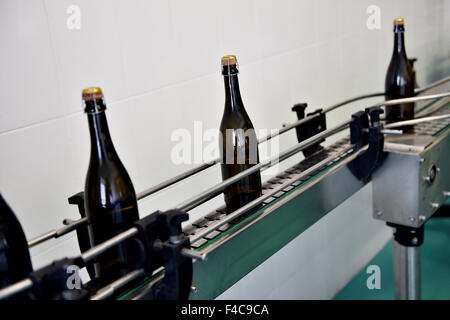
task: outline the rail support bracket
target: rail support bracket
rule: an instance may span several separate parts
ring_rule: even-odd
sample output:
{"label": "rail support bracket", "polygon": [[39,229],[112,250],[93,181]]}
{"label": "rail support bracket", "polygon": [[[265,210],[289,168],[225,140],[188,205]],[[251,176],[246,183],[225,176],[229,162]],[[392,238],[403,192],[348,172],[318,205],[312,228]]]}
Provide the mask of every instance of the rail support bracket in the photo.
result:
{"label": "rail support bracket", "polygon": [[358,156],[358,157],[348,164],[348,167],[355,177],[359,180],[365,180],[369,178],[373,172],[383,160],[383,155],[384,137],[381,131],[380,116],[383,112],[382,108],[376,107],[365,109],[365,112],[360,111],[352,115],[353,120],[350,126],[350,143],[355,145],[355,149],[357,150],[368,144],[368,149]]}

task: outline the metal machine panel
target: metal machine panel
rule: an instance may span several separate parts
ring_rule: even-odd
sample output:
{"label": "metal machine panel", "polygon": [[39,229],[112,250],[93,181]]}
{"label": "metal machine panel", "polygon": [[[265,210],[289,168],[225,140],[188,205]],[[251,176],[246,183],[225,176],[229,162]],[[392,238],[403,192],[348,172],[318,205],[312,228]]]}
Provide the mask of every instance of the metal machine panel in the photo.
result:
{"label": "metal machine panel", "polygon": [[418,228],[444,203],[450,189],[450,130],[443,132],[437,130],[438,136],[410,134],[402,137],[394,137],[387,140],[385,144],[386,158],[383,164],[373,175],[373,196],[374,218],[393,223]]}
{"label": "metal machine panel", "polygon": [[364,183],[355,178],[345,164],[351,160],[350,156],[325,174],[286,195],[279,201],[266,210],[259,220],[249,225],[246,229],[208,253],[208,263],[194,263],[194,270],[193,285],[197,288],[196,292],[191,294],[190,299],[213,299],[222,293],[304,231],[364,186]]}

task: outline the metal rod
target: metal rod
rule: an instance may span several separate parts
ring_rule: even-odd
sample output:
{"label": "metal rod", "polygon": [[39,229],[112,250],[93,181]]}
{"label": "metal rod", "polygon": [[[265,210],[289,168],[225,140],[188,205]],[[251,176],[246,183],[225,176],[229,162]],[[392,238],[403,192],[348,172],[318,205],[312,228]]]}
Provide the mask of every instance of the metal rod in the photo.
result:
{"label": "metal rod", "polygon": [[402,245],[396,241],[394,241],[394,270],[395,292],[395,298],[398,300],[420,300],[421,296],[420,257],[420,247],[408,247]]}
{"label": "metal rod", "polygon": [[382,134],[389,135],[393,135],[398,136],[403,135],[403,131],[401,130],[393,130],[387,129],[384,129],[380,130],[381,135]]}
{"label": "metal rod", "polygon": [[215,165],[219,160],[220,159],[215,159],[212,163],[203,164],[192,169],[182,173],[165,181],[160,183],[157,185],[143,191],[137,194],[137,198],[138,200],[142,199],[163,189],[178,182],[207,169]]}
{"label": "metal rod", "polygon": [[427,117],[417,118],[415,119],[402,121],[391,123],[384,125],[384,128],[388,128],[386,129],[392,128],[399,127],[407,125],[415,125],[424,122],[439,120],[450,118],[450,114],[446,114],[444,115],[433,116]]}
{"label": "metal rod", "polygon": [[28,246],[31,247],[36,246],[36,245],[41,243],[52,238],[57,238],[70,232],[74,230],[78,227],[86,223],[87,223],[87,218],[84,218],[77,220],[66,226],[59,229],[50,231],[33,239],[28,242]]}
{"label": "metal rod", "polygon": [[[203,164],[169,179],[158,184],[137,194],[137,199],[140,200],[165,188],[169,186],[179,182],[189,177],[207,169],[211,167],[220,162],[220,158],[217,158],[209,163]],[[258,140],[258,143],[262,143],[269,140],[290,130],[319,116],[319,114],[316,114],[297,121],[284,127],[277,131],[269,134],[262,138]]]}
{"label": "metal rod", "polygon": [[131,272],[122,277],[103,288],[98,291],[95,295],[90,298],[90,300],[102,300],[113,295],[116,291],[118,289],[135,279],[145,274],[143,269],[139,269]]}
{"label": "metal rod", "polygon": [[5,299],[13,295],[23,291],[32,287],[33,283],[31,279],[27,278],[23,280],[22,280],[2,289],[0,289],[0,300]]}
{"label": "metal rod", "polygon": [[360,100],[367,98],[375,97],[380,96],[382,96],[386,93],[382,92],[378,92],[376,93],[366,94],[348,99],[342,102],[335,104],[324,109],[323,112],[326,113],[334,110],[335,109],[347,104]]}
{"label": "metal rod", "polygon": [[257,171],[271,166],[271,164],[281,161],[316,143],[324,138],[325,138],[343,130],[348,127],[352,120],[348,120],[332,128],[321,132],[308,139],[305,140],[281,153],[278,155],[259,163],[248,169],[243,171],[236,175],[226,180],[225,180],[211,188],[183,202],[175,208],[182,211],[187,211],[191,210],[200,204],[205,199],[209,199],[217,195],[227,187],[245,177]]}
{"label": "metal rod", "polygon": [[107,250],[121,242],[137,234],[138,232],[137,228],[133,227],[100,244],[95,246],[81,254],[81,256],[82,260],[86,263]]}
{"label": "metal rod", "polygon": [[398,105],[400,104],[414,102],[426,100],[430,100],[437,99],[445,97],[450,96],[450,92],[447,92],[443,93],[437,94],[422,96],[418,96],[405,98],[389,100],[378,103],[372,106],[373,107],[380,107],[385,106]]}
{"label": "metal rod", "polygon": [[449,81],[450,80],[450,76],[445,78],[444,78],[429,85],[421,88],[416,88],[415,90],[415,94],[419,94],[423,92],[438,86],[444,83]]}
{"label": "metal rod", "polygon": [[[269,192],[265,194],[250,202],[242,207],[227,215],[226,218],[211,224],[208,228],[194,234],[191,238],[191,242],[193,243],[207,235],[208,233],[212,232],[223,225],[231,221],[237,217],[256,207],[266,200],[295,182],[308,175],[312,172],[320,168],[336,158],[336,154],[328,157],[307,169],[300,173],[295,175],[284,183],[273,189]],[[350,146],[342,151],[341,154],[344,154],[350,151],[354,148],[354,145],[350,145]],[[363,151],[364,149],[360,150]]]}
{"label": "metal rod", "polygon": [[181,254],[185,257],[199,260],[204,261],[207,259],[207,254],[205,253],[201,253],[197,251],[185,248],[183,250],[182,248]]}

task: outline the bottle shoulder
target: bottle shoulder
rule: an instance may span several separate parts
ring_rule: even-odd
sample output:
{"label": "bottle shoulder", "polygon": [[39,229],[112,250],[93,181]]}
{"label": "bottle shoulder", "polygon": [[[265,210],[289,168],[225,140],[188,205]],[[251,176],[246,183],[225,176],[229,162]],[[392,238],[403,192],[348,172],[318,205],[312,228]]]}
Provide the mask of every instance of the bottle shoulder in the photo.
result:
{"label": "bottle shoulder", "polygon": [[396,90],[399,88],[403,88],[408,91],[414,91],[414,76],[413,71],[409,63],[406,58],[394,57],[391,60],[386,73],[385,83],[385,87],[386,91]]}
{"label": "bottle shoulder", "polygon": [[123,201],[129,199],[135,199],[136,197],[134,188],[130,176],[121,162],[114,162],[106,161],[99,164],[99,162],[91,161],[87,172],[85,186],[85,196],[87,200],[96,202],[100,201],[102,205],[114,204],[119,201]]}
{"label": "bottle shoulder", "polygon": [[254,129],[253,124],[244,107],[242,107],[234,109],[228,112],[225,106],[225,108],[221,122],[220,129],[221,131],[225,129],[243,129],[245,130],[250,129]]}

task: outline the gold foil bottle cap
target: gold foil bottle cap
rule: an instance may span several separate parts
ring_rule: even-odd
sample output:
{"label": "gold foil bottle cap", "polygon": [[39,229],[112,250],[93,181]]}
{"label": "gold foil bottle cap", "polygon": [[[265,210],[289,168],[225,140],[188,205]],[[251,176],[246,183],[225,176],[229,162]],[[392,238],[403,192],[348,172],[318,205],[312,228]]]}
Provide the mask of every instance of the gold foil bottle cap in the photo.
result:
{"label": "gold foil bottle cap", "polygon": [[103,98],[103,94],[100,88],[98,87],[90,87],[88,88],[87,88],[82,91],[82,97],[84,101],[93,101],[98,100]]}
{"label": "gold foil bottle cap", "polygon": [[236,65],[237,63],[237,59],[235,55],[226,55],[222,57],[221,62],[222,66]]}
{"label": "gold foil bottle cap", "polygon": [[394,21],[394,26],[404,26],[404,18],[395,18]]}

